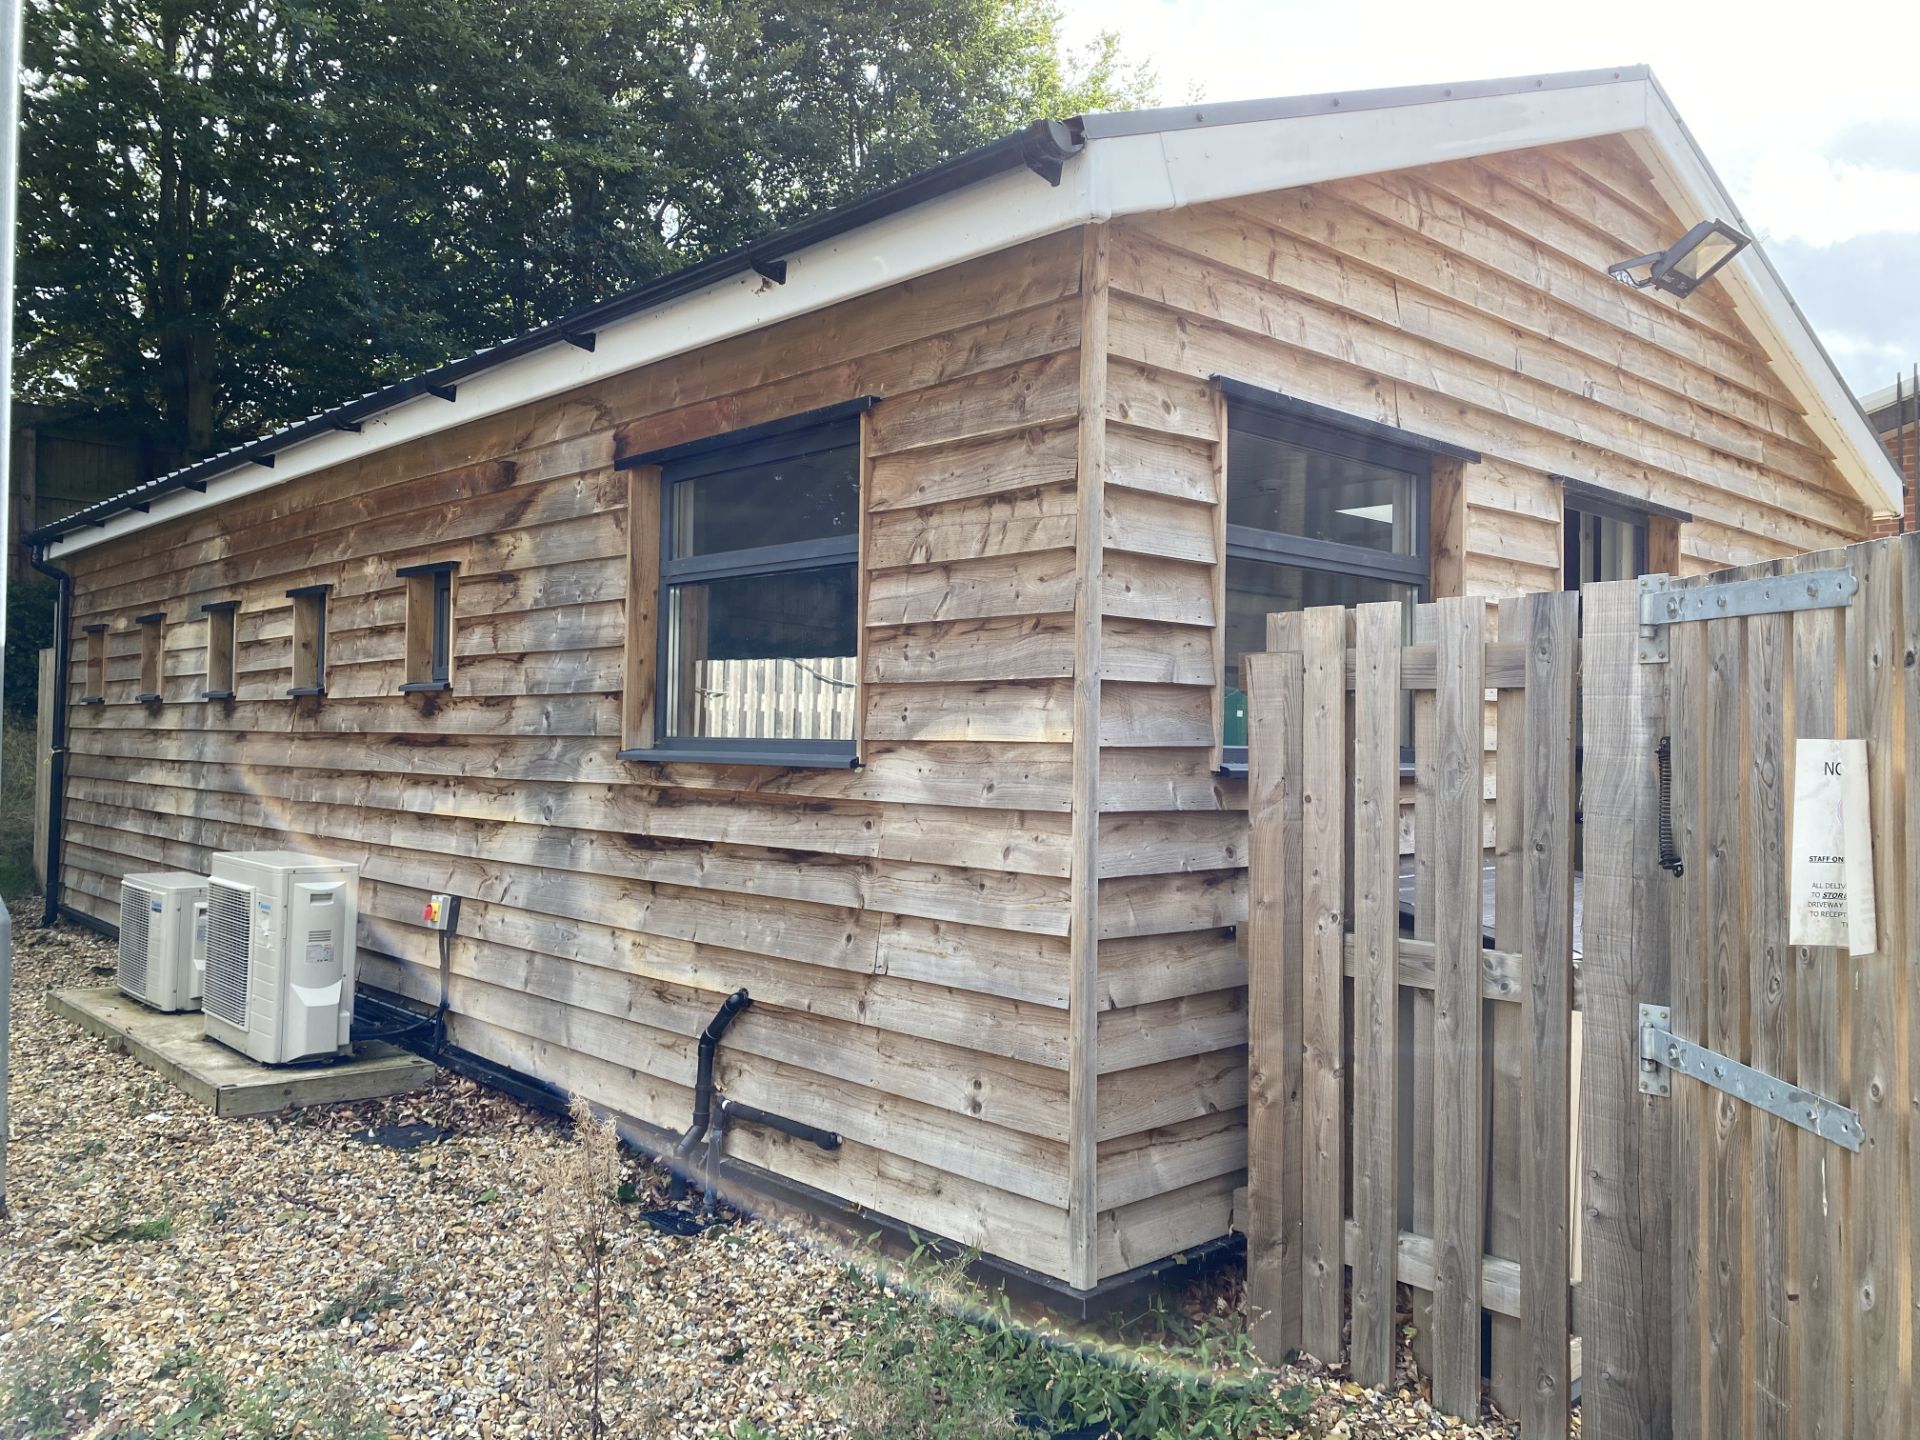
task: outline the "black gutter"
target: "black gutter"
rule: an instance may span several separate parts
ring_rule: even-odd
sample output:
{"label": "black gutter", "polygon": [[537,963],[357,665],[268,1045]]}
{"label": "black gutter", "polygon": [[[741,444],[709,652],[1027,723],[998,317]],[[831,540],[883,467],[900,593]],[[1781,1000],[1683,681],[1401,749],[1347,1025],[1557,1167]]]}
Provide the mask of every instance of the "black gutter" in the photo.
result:
{"label": "black gutter", "polygon": [[758,273],[772,283],[784,283],[786,257],[948,193],[1024,166],[1057,187],[1064,163],[1083,147],[1077,126],[1042,119],[1001,139],[954,157],[853,202],[665,276],[649,284],[586,307],[518,337],[314,415],[271,434],[204,459],[31,532],[25,540],[35,546],[78,530],[103,525],[108,518],[132,510],[146,510],[155,499],[187,488],[204,492],[211,480],[249,462],[269,463],[275,452],[332,430],[357,430],[362,420],[425,394],[451,400],[460,380],[555,343],[580,346],[595,329],[743,273]]}
{"label": "black gutter", "polygon": [[683,1167],[707,1133],[711,1122],[711,1106],[714,1092],[713,1073],[718,1043],[739,1013],[752,1004],[749,992],[744,987],[727,996],[699,1037],[693,1107],[690,1125],[675,1147],[674,1198],[679,1199],[684,1178]]}
{"label": "black gutter", "polygon": [[52,926],[60,916],[59,902],[66,757],[68,752],[68,705],[72,580],[68,572],[45,560],[43,546],[35,545],[28,550],[31,568],[56,580],[57,592],[54,633],[55,651],[51,749],[49,759],[46,883],[42,924]]}

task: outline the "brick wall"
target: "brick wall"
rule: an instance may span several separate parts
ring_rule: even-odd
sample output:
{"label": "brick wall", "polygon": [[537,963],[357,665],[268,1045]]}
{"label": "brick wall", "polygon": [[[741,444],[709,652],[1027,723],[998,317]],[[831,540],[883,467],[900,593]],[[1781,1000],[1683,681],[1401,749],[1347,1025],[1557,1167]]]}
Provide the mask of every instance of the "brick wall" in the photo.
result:
{"label": "brick wall", "polygon": [[1881,438],[1904,477],[1905,517],[1887,516],[1876,523],[1875,535],[1880,536],[1920,530],[1920,426],[1910,422],[1901,429],[1884,431]]}

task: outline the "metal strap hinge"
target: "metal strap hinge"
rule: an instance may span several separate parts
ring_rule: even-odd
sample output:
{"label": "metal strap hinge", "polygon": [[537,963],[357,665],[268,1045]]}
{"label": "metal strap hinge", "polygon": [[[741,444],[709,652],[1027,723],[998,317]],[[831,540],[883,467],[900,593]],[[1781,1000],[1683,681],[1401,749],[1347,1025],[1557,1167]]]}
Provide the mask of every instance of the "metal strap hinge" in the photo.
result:
{"label": "metal strap hinge", "polygon": [[1761,615],[1845,606],[1858,590],[1858,582],[1850,569],[1834,569],[1677,589],[1671,587],[1671,576],[1651,575],[1640,577],[1640,639],[1637,657],[1644,663],[1665,663],[1669,656],[1667,626],[1682,622]]}
{"label": "metal strap hinge", "polygon": [[1667,1007],[1642,1004],[1639,1008],[1639,1092],[1650,1095],[1669,1096],[1672,1072],[1680,1072],[1855,1153],[1861,1149],[1865,1134],[1862,1122],[1852,1110],[1671,1033],[1671,1013]]}

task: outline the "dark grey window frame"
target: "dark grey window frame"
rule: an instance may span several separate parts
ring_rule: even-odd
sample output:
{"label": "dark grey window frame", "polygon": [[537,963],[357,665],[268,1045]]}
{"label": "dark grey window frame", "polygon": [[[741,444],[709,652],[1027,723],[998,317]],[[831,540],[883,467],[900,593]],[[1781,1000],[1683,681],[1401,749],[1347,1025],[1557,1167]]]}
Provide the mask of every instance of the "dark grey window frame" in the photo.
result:
{"label": "dark grey window frame", "polygon": [[459,561],[442,561],[396,568],[395,576],[404,580],[430,576],[433,587],[431,613],[432,632],[429,649],[429,674],[427,680],[403,682],[399,688],[401,694],[446,692],[451,690],[452,578],[459,568]]}
{"label": "dark grey window frame", "polygon": [[[234,616],[234,628],[231,633],[230,652],[227,658],[229,671],[235,678],[237,685],[237,611],[240,603],[237,599],[204,603],[201,607],[201,612],[206,615],[226,613]],[[206,689],[202,691],[202,700],[209,701],[234,699],[233,689],[222,690]],[[211,653],[209,659],[209,672],[211,669]]]}
{"label": "dark grey window frame", "polygon": [[1562,514],[1563,538],[1563,588],[1566,588],[1567,573],[1578,556],[1578,538],[1575,528],[1567,523],[1568,512],[1593,515],[1632,526],[1635,537],[1634,567],[1637,576],[1647,574],[1650,563],[1650,543],[1651,521],[1655,518],[1669,519],[1681,524],[1690,523],[1694,518],[1691,512],[1607,489],[1571,476],[1550,474],[1548,478],[1560,484],[1563,493]]}
{"label": "dark grey window frame", "polygon": [[[1226,378],[1214,378],[1227,403],[1228,481],[1231,485],[1231,433],[1252,433],[1284,445],[1373,464],[1408,475],[1413,482],[1411,502],[1412,554],[1404,555],[1231,524],[1226,525],[1226,552],[1223,565],[1239,560],[1349,575],[1412,587],[1417,604],[1431,598],[1431,504],[1432,462],[1437,456],[1478,463],[1480,453]],[[1247,747],[1222,745],[1220,773],[1236,776],[1247,774]],[[1403,750],[1402,766],[1411,763],[1411,753]],[[1217,622],[1224,627],[1228,618],[1222,612]],[[1230,505],[1230,495],[1222,495],[1220,504]]]}
{"label": "dark grey window frame", "polygon": [[326,679],[328,659],[328,613],[331,584],[317,584],[291,588],[285,592],[288,598],[297,601],[303,598],[317,599],[318,622],[316,630],[314,675],[317,683],[311,686],[296,686],[288,688],[288,695],[295,698],[324,696],[326,692]]}
{"label": "dark grey window frame", "polygon": [[[654,731],[652,748],[621,750],[617,758],[628,761],[734,764],[794,768],[850,768],[859,766],[856,741],[770,738],[680,737],[667,735],[671,591],[679,585],[854,565],[856,576],[856,626],[861,618],[857,612],[859,549],[858,526],[852,535],[679,558],[672,553],[674,485],[760,463],[856,446],[859,442],[859,416],[875,403],[873,396],[860,398],[751,427],[624,458],[616,467],[659,466],[659,576],[655,614]],[[856,472],[857,504],[864,504]]]}

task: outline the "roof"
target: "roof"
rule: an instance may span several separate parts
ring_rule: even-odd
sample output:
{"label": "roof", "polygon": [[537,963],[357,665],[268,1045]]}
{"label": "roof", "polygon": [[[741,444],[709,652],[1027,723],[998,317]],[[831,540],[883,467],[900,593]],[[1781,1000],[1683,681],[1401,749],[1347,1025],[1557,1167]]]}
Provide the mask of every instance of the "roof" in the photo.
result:
{"label": "roof", "polygon": [[[1606,135],[1627,136],[1675,214],[1723,218],[1753,233],[1649,69],[1640,66],[1462,83],[1203,105],[1042,121],[848,205],[577,312],[512,340],[321,413],[75,513],[26,537],[54,558],[335,465],[1065,229],[1108,219],[1391,170]],[[1899,481],[1866,416],[1756,242],[1719,274],[1726,291],[1854,493],[1876,514],[1899,509]]]}
{"label": "roof", "polygon": [[1920,368],[1913,379],[1900,378],[1894,384],[1862,396],[1860,400],[1861,407],[1878,431],[1887,432],[1912,424],[1920,417]]}

